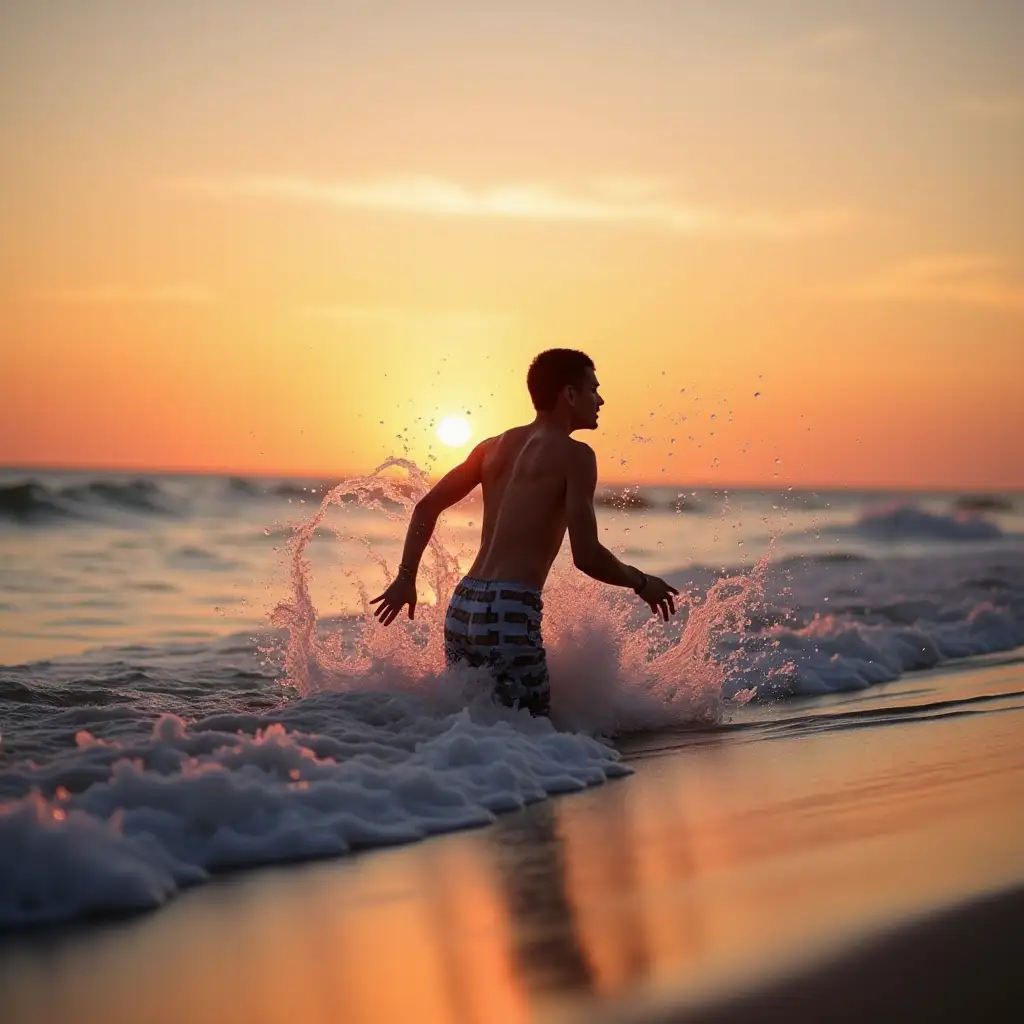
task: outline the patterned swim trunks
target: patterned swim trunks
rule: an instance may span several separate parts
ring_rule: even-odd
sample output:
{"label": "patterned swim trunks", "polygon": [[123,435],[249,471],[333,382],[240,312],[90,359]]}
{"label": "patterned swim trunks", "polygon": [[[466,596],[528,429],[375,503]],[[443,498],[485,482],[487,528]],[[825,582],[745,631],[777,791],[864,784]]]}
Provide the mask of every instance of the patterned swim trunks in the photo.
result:
{"label": "patterned swim trunks", "polygon": [[541,619],[543,604],[539,591],[523,584],[501,581],[487,581],[466,577],[456,587],[446,615],[444,636],[446,662],[450,668],[460,664],[488,668],[495,681],[495,699],[505,706],[529,710],[532,715],[548,715],[550,699],[548,671],[541,635]]}

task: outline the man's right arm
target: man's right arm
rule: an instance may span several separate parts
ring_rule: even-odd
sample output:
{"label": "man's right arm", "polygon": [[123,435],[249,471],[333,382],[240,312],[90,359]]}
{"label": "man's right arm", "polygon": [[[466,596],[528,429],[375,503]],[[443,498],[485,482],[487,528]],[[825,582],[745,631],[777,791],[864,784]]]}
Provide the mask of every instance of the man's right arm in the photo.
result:
{"label": "man's right arm", "polygon": [[635,589],[642,586],[646,577],[641,571],[622,562],[599,541],[594,501],[597,481],[597,463],[593,449],[581,442],[573,442],[567,470],[566,517],[574,564],[581,571],[602,583]]}

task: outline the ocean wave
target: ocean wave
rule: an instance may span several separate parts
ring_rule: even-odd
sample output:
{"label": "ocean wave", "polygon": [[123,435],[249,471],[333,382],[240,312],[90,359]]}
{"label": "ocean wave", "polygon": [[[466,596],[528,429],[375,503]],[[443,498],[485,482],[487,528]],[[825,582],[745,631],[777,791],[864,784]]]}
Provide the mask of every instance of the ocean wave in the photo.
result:
{"label": "ocean wave", "polygon": [[997,524],[976,513],[962,510],[949,514],[934,513],[912,506],[897,506],[887,508],[865,511],[853,526],[829,528],[831,533],[851,533],[867,539],[898,542],[903,541],[987,541],[1003,539],[1006,535]]}
{"label": "ocean wave", "polygon": [[14,484],[0,485],[0,516],[22,523],[31,524],[63,519],[89,519],[110,511],[125,513],[171,515],[177,511],[175,500],[154,481],[140,478],[128,481],[105,480],[101,479],[65,485],[45,484],[33,479]]}
{"label": "ocean wave", "polygon": [[6,782],[16,781],[24,795],[0,805],[0,928],[157,908],[184,887],[206,881],[215,870],[337,855],[357,849],[412,841],[436,833],[486,824],[499,814],[558,793],[582,789],[629,772],[609,746],[588,737],[556,732],[548,723],[511,712],[496,721],[492,708],[477,715],[467,709],[439,716],[411,695],[332,693],[299,700],[274,723],[255,715],[224,715],[189,725],[174,715],[162,716],[145,739],[107,742],[81,731],[76,750],[40,768],[30,763],[8,768]]}
{"label": "ocean wave", "polygon": [[822,562],[813,557],[789,560],[773,572],[765,588],[765,606],[750,619],[756,627],[731,638],[730,672],[723,695],[752,688],[758,701],[852,691],[897,679],[906,673],[936,667],[951,661],[1024,647],[1024,555],[1018,551],[986,557],[966,556],[891,559],[884,562]]}
{"label": "ocean wave", "polygon": [[1014,503],[1012,499],[1006,496],[998,494],[966,494],[958,497],[952,502],[954,509],[971,512],[1012,512],[1014,508]]}

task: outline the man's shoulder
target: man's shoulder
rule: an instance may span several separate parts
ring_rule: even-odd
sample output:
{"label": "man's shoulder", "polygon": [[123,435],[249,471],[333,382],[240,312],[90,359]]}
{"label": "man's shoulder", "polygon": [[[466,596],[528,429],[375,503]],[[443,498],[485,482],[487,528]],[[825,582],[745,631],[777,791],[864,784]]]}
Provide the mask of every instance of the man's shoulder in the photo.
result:
{"label": "man's shoulder", "polygon": [[566,444],[564,449],[566,465],[581,472],[591,472],[596,471],[596,455],[591,446],[584,442],[571,438],[566,438]]}
{"label": "man's shoulder", "polygon": [[586,461],[590,461],[596,459],[595,453],[592,447],[585,442],[570,437],[566,439],[567,441],[567,449],[572,455],[572,457]]}

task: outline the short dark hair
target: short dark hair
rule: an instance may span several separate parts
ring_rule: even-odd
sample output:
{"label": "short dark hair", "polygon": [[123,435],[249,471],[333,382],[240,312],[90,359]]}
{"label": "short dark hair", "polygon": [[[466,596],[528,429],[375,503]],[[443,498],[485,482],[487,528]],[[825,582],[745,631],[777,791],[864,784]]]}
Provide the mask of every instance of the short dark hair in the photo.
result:
{"label": "short dark hair", "polygon": [[558,396],[565,386],[579,384],[586,370],[594,368],[594,364],[590,357],[581,351],[563,348],[553,348],[540,353],[531,363],[527,376],[527,385],[534,408],[538,411],[549,411],[555,407]]}

